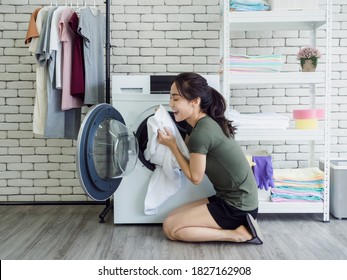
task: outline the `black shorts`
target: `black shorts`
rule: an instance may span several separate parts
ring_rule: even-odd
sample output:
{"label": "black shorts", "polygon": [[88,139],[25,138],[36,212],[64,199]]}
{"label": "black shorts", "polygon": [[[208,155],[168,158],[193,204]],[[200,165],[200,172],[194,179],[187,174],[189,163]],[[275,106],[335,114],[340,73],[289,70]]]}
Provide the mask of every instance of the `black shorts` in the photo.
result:
{"label": "black shorts", "polygon": [[254,210],[250,211],[243,211],[226,203],[224,200],[215,196],[208,197],[209,203],[206,205],[211,215],[219,226],[223,229],[235,229],[242,225],[247,226],[246,214],[248,213],[252,215],[256,219],[258,212],[258,207]]}

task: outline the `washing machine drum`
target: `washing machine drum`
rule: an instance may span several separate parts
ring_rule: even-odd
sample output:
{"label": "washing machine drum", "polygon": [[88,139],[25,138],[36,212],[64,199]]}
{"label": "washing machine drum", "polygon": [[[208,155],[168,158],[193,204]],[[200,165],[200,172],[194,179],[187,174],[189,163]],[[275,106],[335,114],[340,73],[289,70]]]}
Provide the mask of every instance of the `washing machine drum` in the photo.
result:
{"label": "washing machine drum", "polygon": [[79,132],[77,143],[77,155],[76,159],[78,175],[82,187],[89,197],[95,200],[100,201],[108,199],[117,189],[123,177],[129,174],[135,167],[138,157],[138,143],[135,135],[129,132],[121,115],[114,107],[108,104],[99,104],[90,110],[84,119]]}

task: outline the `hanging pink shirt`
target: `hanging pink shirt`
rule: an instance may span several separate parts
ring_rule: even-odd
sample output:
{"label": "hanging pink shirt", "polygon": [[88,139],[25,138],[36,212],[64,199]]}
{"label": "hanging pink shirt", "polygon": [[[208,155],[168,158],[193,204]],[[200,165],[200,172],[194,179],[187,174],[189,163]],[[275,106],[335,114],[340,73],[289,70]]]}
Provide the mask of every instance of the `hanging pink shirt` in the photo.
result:
{"label": "hanging pink shirt", "polygon": [[83,101],[81,97],[75,95],[71,95],[71,84],[72,62],[73,38],[73,32],[69,26],[68,23],[70,19],[74,12],[71,8],[67,7],[62,13],[59,22],[59,31],[60,39],[62,42],[62,47],[63,51],[62,56],[62,110],[68,110],[74,108],[78,108],[83,106]]}

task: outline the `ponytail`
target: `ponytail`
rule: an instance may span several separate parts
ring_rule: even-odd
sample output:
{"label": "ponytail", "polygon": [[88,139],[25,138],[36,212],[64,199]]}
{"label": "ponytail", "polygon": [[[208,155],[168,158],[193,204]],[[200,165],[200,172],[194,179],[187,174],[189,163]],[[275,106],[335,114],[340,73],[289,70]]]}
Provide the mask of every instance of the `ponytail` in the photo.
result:
{"label": "ponytail", "polygon": [[223,131],[226,136],[229,137],[231,136],[234,137],[236,128],[232,126],[232,122],[227,119],[226,119],[225,115],[226,107],[226,103],[224,97],[216,90],[212,87],[209,86],[209,91],[211,95],[212,99],[212,101],[210,105],[205,113],[208,115],[217,122]]}

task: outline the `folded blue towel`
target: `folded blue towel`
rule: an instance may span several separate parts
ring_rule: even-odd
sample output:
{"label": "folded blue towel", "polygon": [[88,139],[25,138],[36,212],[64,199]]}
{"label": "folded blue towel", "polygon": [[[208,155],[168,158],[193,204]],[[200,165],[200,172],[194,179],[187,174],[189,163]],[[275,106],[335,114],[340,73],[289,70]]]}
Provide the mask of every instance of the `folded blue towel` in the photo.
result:
{"label": "folded blue towel", "polygon": [[319,196],[304,196],[288,194],[271,194],[271,200],[274,201],[278,200],[283,199],[290,201],[291,200],[295,201],[299,200],[308,201],[320,201],[323,199]]}
{"label": "folded blue towel", "polygon": [[270,10],[270,6],[266,1],[260,0],[231,0],[230,3],[230,8],[235,10],[236,11],[265,11]]}

